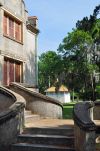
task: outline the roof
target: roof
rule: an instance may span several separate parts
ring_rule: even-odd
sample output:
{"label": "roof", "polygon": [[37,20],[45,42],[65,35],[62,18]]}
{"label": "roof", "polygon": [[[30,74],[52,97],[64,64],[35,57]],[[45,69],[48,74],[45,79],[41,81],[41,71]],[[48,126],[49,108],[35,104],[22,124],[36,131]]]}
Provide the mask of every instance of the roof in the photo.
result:
{"label": "roof", "polygon": [[28,19],[34,19],[38,20],[37,16],[28,16]]}
{"label": "roof", "polygon": [[[63,85],[62,84],[59,88],[58,92],[68,92],[68,88]],[[55,92],[56,87],[52,86],[53,87],[48,88],[45,92]]]}

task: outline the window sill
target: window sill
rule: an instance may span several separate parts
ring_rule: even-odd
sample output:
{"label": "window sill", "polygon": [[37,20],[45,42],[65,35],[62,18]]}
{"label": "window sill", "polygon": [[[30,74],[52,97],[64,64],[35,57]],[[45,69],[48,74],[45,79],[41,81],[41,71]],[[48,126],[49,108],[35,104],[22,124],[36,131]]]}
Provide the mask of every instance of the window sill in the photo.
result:
{"label": "window sill", "polygon": [[3,36],[16,42],[22,45],[23,45],[23,42],[17,40],[12,37],[8,36],[10,35],[3,34]]}

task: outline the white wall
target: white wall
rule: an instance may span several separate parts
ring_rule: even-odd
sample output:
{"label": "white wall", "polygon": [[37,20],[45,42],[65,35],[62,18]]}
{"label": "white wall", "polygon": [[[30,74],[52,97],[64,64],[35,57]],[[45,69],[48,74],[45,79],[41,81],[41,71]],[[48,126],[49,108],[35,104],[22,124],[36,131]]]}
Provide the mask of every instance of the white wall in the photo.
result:
{"label": "white wall", "polygon": [[70,98],[70,93],[69,92],[67,93],[46,93],[46,95],[59,101],[62,103],[69,103],[71,101]]}

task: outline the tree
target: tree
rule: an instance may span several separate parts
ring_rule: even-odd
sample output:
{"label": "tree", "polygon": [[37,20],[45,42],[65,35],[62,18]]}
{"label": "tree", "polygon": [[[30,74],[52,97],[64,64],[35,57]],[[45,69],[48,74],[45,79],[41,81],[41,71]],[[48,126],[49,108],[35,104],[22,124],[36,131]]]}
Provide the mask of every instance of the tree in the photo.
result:
{"label": "tree", "polygon": [[68,37],[67,35],[63,40],[63,42],[59,45],[58,52],[63,56],[64,60],[66,63],[66,76],[68,79],[67,83],[69,83],[69,87],[72,89],[74,89],[79,92],[81,90],[85,91],[85,93],[88,89],[92,89],[92,79],[91,75],[93,72],[93,70],[96,70],[97,66],[92,64],[91,61],[91,48],[93,44],[93,40],[91,35],[89,33],[82,30],[76,30],[75,29],[70,33],[68,33]]}
{"label": "tree", "polygon": [[92,52],[91,51],[92,55],[92,59],[94,63],[95,62],[99,60],[99,63],[96,64],[99,64],[100,62],[100,18],[98,18],[98,17],[100,10],[100,5],[96,6],[94,10],[92,15],[89,16],[91,17],[84,17],[81,21],[77,21],[76,26],[76,27],[78,30],[82,30],[89,33],[92,37],[93,40],[92,49],[91,48]]}
{"label": "tree", "polygon": [[85,30],[83,31],[87,32],[91,33],[92,29],[94,26],[96,19],[96,17],[92,15],[91,14],[89,19],[89,17],[85,17],[80,21],[78,20],[76,24],[76,28],[79,30]]}
{"label": "tree", "polygon": [[93,12],[93,17],[94,15],[97,19],[98,14],[99,16],[100,9],[100,5],[96,6]]}
{"label": "tree", "polygon": [[[91,17],[84,17],[82,20],[77,22],[76,24],[76,28],[82,30],[83,30],[89,33],[91,36],[93,40],[92,46],[91,49],[91,58],[92,64],[95,64],[99,69],[96,71],[94,70],[93,72],[99,72],[100,74],[100,16],[99,18],[100,10],[100,5],[99,5],[97,6],[96,6],[94,10],[92,15],[89,16]],[[93,87],[94,87],[93,90],[93,94],[95,90],[94,90],[96,85],[95,82],[95,76],[92,78],[94,78]]]}
{"label": "tree", "polygon": [[39,58],[38,64],[39,72],[39,88],[41,93],[45,93],[43,92],[49,87],[55,84],[56,81],[62,71],[62,66],[61,59],[60,55],[57,55],[56,52],[52,51],[47,51],[49,52],[44,53],[43,52]]}

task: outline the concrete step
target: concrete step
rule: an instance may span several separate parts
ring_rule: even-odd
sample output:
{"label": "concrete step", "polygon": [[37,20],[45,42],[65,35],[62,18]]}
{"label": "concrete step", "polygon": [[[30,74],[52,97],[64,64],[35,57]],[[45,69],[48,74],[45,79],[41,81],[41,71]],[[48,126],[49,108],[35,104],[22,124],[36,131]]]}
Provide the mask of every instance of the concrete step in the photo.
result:
{"label": "concrete step", "polygon": [[74,137],[73,136],[69,136],[55,135],[42,135],[38,134],[34,135],[26,134],[21,134],[20,136],[19,134],[18,141],[19,142],[23,143],[27,143],[31,144],[29,143],[34,144],[42,144],[55,145],[55,144],[59,146],[60,145],[61,146],[65,146],[74,147]]}
{"label": "concrete step", "polygon": [[28,128],[24,129],[24,134],[38,134],[51,135],[58,135],[69,136],[73,136],[74,134],[74,129],[70,127],[66,128],[56,128],[58,127],[52,128],[47,128],[49,127],[45,128],[47,127],[43,128],[40,127],[40,128],[35,127],[37,128],[33,127],[32,128]]}
{"label": "concrete step", "polygon": [[12,145],[11,150],[12,151],[75,151],[75,149],[61,146],[53,145],[49,145],[35,144],[20,143]]}
{"label": "concrete step", "polygon": [[26,115],[25,118],[25,123],[27,124],[28,123],[32,123],[33,122],[41,119],[40,115],[36,114],[32,114],[30,115]]}
{"label": "concrete step", "polygon": [[32,115],[32,112],[29,110],[25,110],[24,113],[25,116],[30,115]]}

